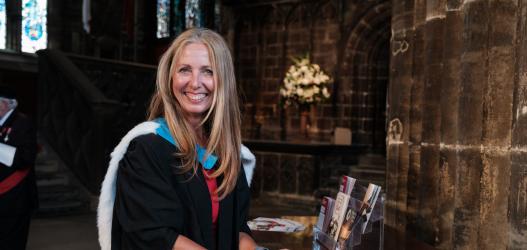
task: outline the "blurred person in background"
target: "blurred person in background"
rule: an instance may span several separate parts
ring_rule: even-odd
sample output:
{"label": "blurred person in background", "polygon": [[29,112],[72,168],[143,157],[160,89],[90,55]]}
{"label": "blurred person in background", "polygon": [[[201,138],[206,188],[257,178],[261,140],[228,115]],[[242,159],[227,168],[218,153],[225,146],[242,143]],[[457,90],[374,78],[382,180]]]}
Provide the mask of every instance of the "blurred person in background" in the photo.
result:
{"label": "blurred person in background", "polygon": [[30,222],[32,214],[38,207],[38,201],[34,167],[37,149],[36,138],[36,132],[33,124],[29,118],[17,110],[18,103],[14,91],[4,86],[0,86],[0,249],[5,250],[22,250],[26,248]]}

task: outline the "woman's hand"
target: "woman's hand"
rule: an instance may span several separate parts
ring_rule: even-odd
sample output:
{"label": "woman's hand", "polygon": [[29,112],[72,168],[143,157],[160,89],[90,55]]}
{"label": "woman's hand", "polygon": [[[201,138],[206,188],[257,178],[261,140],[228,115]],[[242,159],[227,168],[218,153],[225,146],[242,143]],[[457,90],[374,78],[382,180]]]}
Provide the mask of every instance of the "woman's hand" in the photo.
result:
{"label": "woman's hand", "polygon": [[240,232],[239,235],[239,249],[242,250],[255,250],[257,245],[256,244],[252,237],[247,234],[248,233]]}
{"label": "woman's hand", "polygon": [[173,250],[206,250],[206,248],[205,248],[186,237],[181,235],[179,235],[176,240],[172,249]]}

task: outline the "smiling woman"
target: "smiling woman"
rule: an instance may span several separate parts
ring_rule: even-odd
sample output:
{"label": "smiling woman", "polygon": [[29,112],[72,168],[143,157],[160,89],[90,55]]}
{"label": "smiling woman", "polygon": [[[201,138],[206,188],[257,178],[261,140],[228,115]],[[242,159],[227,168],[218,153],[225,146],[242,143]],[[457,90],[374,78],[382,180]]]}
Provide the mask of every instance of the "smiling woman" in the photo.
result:
{"label": "smiling woman", "polygon": [[205,112],[211,107],[212,101],[212,95],[216,86],[215,81],[209,58],[209,54],[206,46],[201,43],[193,43],[185,46],[179,58],[176,63],[176,71],[173,76],[173,94],[184,112],[188,121],[195,127],[199,127],[201,121]]}
{"label": "smiling woman", "polygon": [[179,35],[161,58],[157,72],[156,87],[149,109],[149,121],[139,125],[128,133],[112,154],[112,159],[101,192],[98,217],[99,237],[102,249],[254,249],[256,245],[252,238],[247,222],[250,195],[249,186],[254,166],[254,156],[241,144],[240,115],[232,59],[226,43],[220,35],[208,29],[190,29]]}

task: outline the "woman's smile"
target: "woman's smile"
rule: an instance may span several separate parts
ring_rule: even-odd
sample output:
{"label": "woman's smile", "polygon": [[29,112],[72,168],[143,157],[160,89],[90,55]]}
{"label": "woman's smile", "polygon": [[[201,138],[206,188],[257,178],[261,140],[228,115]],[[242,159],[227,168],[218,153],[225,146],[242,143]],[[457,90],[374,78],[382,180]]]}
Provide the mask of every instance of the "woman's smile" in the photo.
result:
{"label": "woman's smile", "polygon": [[204,99],[209,95],[205,93],[200,93],[184,92],[184,95],[188,97],[193,103],[199,103],[204,100]]}

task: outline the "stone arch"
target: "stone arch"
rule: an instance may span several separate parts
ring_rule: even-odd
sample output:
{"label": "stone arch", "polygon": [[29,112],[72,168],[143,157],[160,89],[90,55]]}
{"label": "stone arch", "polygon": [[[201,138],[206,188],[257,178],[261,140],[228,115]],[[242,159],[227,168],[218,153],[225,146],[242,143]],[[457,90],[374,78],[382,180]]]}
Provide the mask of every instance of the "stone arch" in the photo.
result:
{"label": "stone arch", "polygon": [[391,10],[391,2],[384,2],[369,6],[351,28],[345,45],[343,61],[340,70],[340,80],[341,84],[338,98],[342,106],[338,115],[337,125],[350,127],[354,134],[355,142],[369,145],[376,151],[385,152],[386,99],[389,71],[389,49]]}

